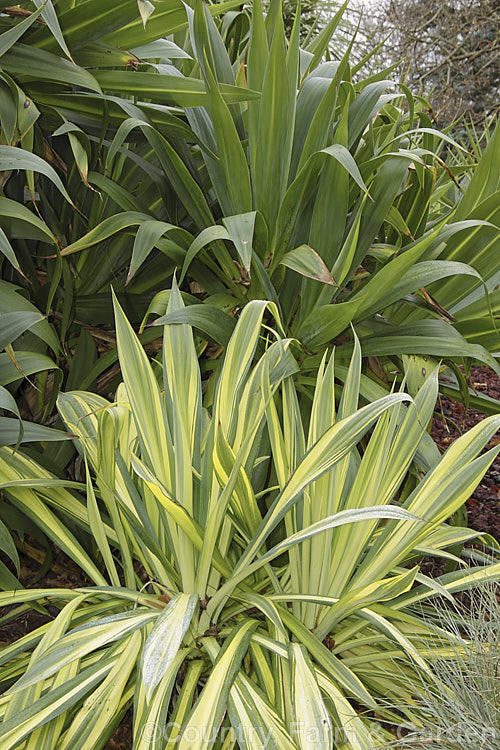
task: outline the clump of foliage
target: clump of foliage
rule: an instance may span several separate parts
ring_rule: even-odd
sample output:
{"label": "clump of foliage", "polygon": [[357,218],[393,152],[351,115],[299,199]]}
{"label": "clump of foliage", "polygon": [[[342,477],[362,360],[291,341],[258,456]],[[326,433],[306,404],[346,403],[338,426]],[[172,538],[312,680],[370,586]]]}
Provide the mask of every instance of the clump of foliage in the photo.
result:
{"label": "clump of foliage", "polygon": [[[76,589],[24,589],[6,564],[0,568],[0,605],[15,605],[2,623],[34,608],[53,619],[4,649],[0,659],[1,748],[102,748],[130,705],[134,712],[134,750],[175,746],[205,748],[309,748],[311,733],[322,748],[344,741],[353,750],[373,747],[368,710],[392,721],[420,710],[408,686],[421,668],[432,682],[430,663],[441,645],[432,626],[412,609],[413,604],[500,576],[495,546],[479,561],[453,553],[478,533],[447,524],[483,476],[499,447],[481,453],[499,426],[498,404],[470,392],[466,367],[476,359],[498,368],[499,257],[498,248],[499,129],[476,165],[449,136],[434,129],[423,102],[382,74],[363,76],[363,65],[331,52],[344,6],[317,35],[301,36],[299,15],[286,36],[280,0],[246,10],[234,2],[192,7],[175,0],[152,3],[133,0],[77,0],[69,7],[50,1],[5,8],[0,15],[0,254],[0,409],[0,484],[7,525],[55,544],[80,566],[90,585]],[[440,456],[426,430],[440,389],[494,413]],[[421,555],[447,556],[458,569],[432,582],[418,570]],[[19,572],[19,557],[7,526],[0,525],[2,545]],[[455,382],[438,381],[443,358]]]}
{"label": "clump of foliage", "polygon": [[[413,611],[414,604],[500,575],[500,562],[463,568],[432,581],[420,573],[417,562],[421,554],[450,555],[448,549],[478,533],[445,524],[479,481],[500,447],[481,452],[500,425],[500,417],[489,417],[455,442],[425,475],[408,473],[424,436],[437,394],[437,371],[431,372],[413,401],[404,393],[393,393],[358,409],[362,354],[356,343],[338,410],[335,406],[335,358],[324,356],[316,379],[310,416],[302,416],[293,377],[297,370],[290,339],[282,338],[276,305],[254,300],[244,308],[229,343],[217,381],[210,410],[203,407],[203,385],[192,328],[183,323],[165,326],[162,363],[151,364],[117,302],[116,328],[123,381],[113,403],[89,392],[70,392],[59,396],[59,411],[73,435],[85,469],[84,484],[67,487],[28,458],[5,447],[0,452],[0,476],[6,494],[16,506],[47,521],[46,531],[83,568],[95,585],[76,589],[23,589],[0,594],[0,604],[17,604],[17,612],[49,603],[59,611],[53,619],[2,650],[0,680],[3,685],[1,739],[4,750],[13,750],[26,740],[28,748],[101,748],[131,702],[134,708],[134,748],[192,747],[230,747],[306,748],[312,735],[323,748],[346,734],[346,748],[371,748],[370,722],[357,712],[360,705],[394,721],[400,708],[410,719],[417,709],[406,683],[417,667],[431,675],[427,662],[442,643],[426,620]],[[90,556],[63,523],[50,530],[51,507],[61,511],[95,539]],[[184,308],[175,285],[169,298],[169,315]],[[260,327],[267,306],[276,319],[277,330]]]}

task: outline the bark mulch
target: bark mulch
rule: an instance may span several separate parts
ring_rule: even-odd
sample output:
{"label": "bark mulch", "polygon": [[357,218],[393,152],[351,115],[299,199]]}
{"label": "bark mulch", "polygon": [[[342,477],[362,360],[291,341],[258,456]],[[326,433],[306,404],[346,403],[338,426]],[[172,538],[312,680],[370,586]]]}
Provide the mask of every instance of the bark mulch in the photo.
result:
{"label": "bark mulch", "polygon": [[[473,529],[491,534],[500,543],[500,454],[495,460],[467,503],[468,525]],[[484,414],[473,409],[466,412],[462,404],[443,397],[441,401],[441,410],[442,418],[436,418],[433,423],[432,436],[443,452],[459,436],[485,418]],[[500,378],[488,367],[473,367],[471,371],[471,380],[476,392],[487,395],[500,401]],[[490,442],[487,448],[491,448],[500,443],[500,431]]]}

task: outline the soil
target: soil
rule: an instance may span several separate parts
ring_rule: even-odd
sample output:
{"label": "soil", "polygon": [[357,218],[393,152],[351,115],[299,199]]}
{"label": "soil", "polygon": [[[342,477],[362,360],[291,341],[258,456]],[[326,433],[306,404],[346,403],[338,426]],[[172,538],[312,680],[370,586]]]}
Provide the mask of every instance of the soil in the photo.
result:
{"label": "soil", "polygon": [[[24,551],[20,550],[21,571],[20,579],[24,586],[53,587],[67,587],[76,588],[89,583],[77,566],[59,550],[53,548],[53,561],[49,572],[37,581],[37,574],[40,569],[41,550],[36,550],[36,543],[28,539]],[[469,526],[479,531],[489,533],[500,542],[500,456],[494,462],[466,505]],[[472,409],[465,412],[463,405],[443,396],[437,406],[437,413],[442,415],[434,419],[431,434],[443,453],[453,441],[484,418],[484,414]],[[0,637],[0,645],[6,645],[41,625],[58,612],[48,607],[49,617],[31,611],[2,626]],[[470,373],[475,389],[500,401],[500,379],[488,367],[474,367]],[[132,727],[132,712],[128,711],[104,750],[131,750],[133,744]],[[423,563],[426,572],[432,575],[441,573],[442,562],[428,560]],[[487,447],[492,447],[500,442],[499,432]],[[7,558],[0,553],[0,559],[8,563]],[[0,617],[7,611],[0,609]]]}
{"label": "soil", "polygon": [[128,710],[120,724],[117,728],[112,737],[105,746],[104,750],[131,750],[133,746],[133,715],[132,710]]}
{"label": "soil", "polygon": [[[500,454],[493,463],[470,499],[466,503],[469,527],[492,535],[500,543]],[[432,436],[443,452],[455,440],[462,434],[484,419],[485,415],[471,408],[466,413],[463,404],[442,397],[438,406],[443,418],[436,418],[433,423]],[[485,394],[500,401],[500,378],[488,367],[472,367],[471,372],[471,380],[477,392]],[[487,448],[491,448],[500,443],[500,431],[490,442]]]}

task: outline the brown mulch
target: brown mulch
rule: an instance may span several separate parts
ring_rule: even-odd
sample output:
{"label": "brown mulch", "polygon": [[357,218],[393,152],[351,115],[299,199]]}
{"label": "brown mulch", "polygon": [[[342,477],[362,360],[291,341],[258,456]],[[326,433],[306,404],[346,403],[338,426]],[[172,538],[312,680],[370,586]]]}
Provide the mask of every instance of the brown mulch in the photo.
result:
{"label": "brown mulch", "polygon": [[[469,527],[492,535],[500,543],[500,455],[493,463],[470,499],[466,503]],[[438,418],[434,420],[431,434],[439,447],[443,451],[463,433],[485,418],[484,414],[473,409],[466,412],[462,404],[443,397],[438,408],[444,418]],[[500,401],[500,378],[488,367],[472,367],[471,372],[471,380],[477,392],[487,395]],[[500,433],[496,434],[487,447],[490,448],[500,443]]]}
{"label": "brown mulch", "polygon": [[104,748],[104,750],[131,750],[133,746],[133,714],[132,710],[128,710],[125,716]]}

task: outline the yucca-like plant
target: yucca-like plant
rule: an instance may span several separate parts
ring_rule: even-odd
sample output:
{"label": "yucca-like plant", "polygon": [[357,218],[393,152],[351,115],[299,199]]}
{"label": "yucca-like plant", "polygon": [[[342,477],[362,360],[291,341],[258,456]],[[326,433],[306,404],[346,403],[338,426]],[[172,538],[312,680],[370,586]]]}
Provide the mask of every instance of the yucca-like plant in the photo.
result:
{"label": "yucca-like plant", "polygon": [[[79,257],[63,258],[59,253],[111,216],[125,230],[147,220],[167,218],[164,204],[171,203],[170,189],[159,169],[148,164],[148,182],[140,183],[141,200],[133,195],[142,175],[149,144],[138,144],[133,161],[120,152],[112,165],[102,160],[102,155],[121,123],[134,117],[151,119],[156,137],[190,142],[196,139],[187,123],[180,117],[179,107],[201,105],[207,101],[202,80],[169,74],[159,75],[133,51],[186,27],[189,21],[183,4],[177,0],[163,0],[153,9],[152,3],[133,0],[77,0],[71,3],[26,0],[13,6],[3,4],[0,16],[0,241],[0,333],[11,348],[0,354],[0,384],[13,392],[25,376],[35,381],[32,415],[40,422],[51,412],[63,379],[68,378],[68,387],[94,388],[98,375],[117,360],[111,355],[95,372],[92,366],[114,338],[100,327],[112,326],[113,316],[109,286],[112,280],[129,316],[139,322],[159,281],[172,275],[173,265],[149,264],[146,278],[139,273],[125,301],[122,292],[126,267],[130,261],[130,237],[123,232],[111,246],[100,237],[100,245]],[[142,86],[141,109],[130,100],[136,66]],[[160,85],[162,105],[159,110],[147,103],[155,91],[147,88],[146,80]],[[233,101],[248,95],[242,87],[222,87],[221,95]],[[189,56],[172,42],[160,39],[159,46],[175,58]],[[113,96],[106,95],[98,80],[101,72],[113,81]],[[14,423],[2,431],[1,441],[16,443],[17,435]],[[51,450],[50,461],[63,467],[67,454],[61,458]],[[214,15],[232,7],[231,3],[209,7]],[[180,228],[173,238],[190,247]],[[2,408],[13,409],[4,393]],[[41,314],[52,317],[41,323]],[[151,341],[150,331],[141,338]]]}
{"label": "yucca-like plant", "polygon": [[[226,343],[234,322],[226,312],[254,298],[268,297],[278,304],[284,326],[311,352],[322,352],[327,343],[340,337],[339,357],[351,354],[350,327],[353,323],[369,357],[397,358],[387,366],[393,371],[406,353],[445,357],[453,361],[477,358],[496,368],[498,301],[498,132],[494,134],[468,187],[469,162],[447,136],[434,129],[422,102],[405,89],[393,91],[389,70],[363,79],[363,64],[349,65],[349,51],[336,59],[335,37],[344,5],[321,32],[300,45],[300,7],[290,39],[285,38],[279,0],[272,0],[265,19],[258,1],[251,12],[232,12],[216,23],[213,18],[234,4],[184,6],[173,1],[140,5],[141,19],[135,0],[85,0],[63,10],[56,4],[26,3],[0,17],[0,67],[2,79],[0,168],[6,188],[0,202],[5,278],[24,283],[20,271],[28,278],[38,305],[45,314],[55,313],[65,352],[79,350],[70,385],[89,387],[113,359],[111,355],[84,373],[78,360],[96,359],[96,345],[80,328],[112,323],[108,286],[112,279],[135,322],[140,319],[157,284],[170,278],[177,265],[192,288],[191,305],[183,317],[219,343]],[[23,371],[46,372],[50,364],[32,356],[46,353],[20,348],[18,362]],[[467,384],[455,368],[463,399],[468,397]],[[454,154],[447,167],[441,153],[444,143]],[[53,363],[56,387],[62,376]],[[377,376],[386,377],[372,359]],[[495,409],[483,398],[483,409]]]}
{"label": "yucca-like plant", "polygon": [[[80,452],[87,484],[72,484],[52,476],[27,457],[6,447],[0,450],[1,488],[14,505],[34,517],[52,539],[79,564],[94,584],[78,589],[21,589],[0,594],[0,605],[17,605],[11,617],[47,602],[59,612],[53,619],[4,649],[1,656],[0,739],[2,749],[101,748],[131,703],[134,711],[134,748],[334,748],[372,748],[371,710],[393,721],[399,708],[410,720],[416,708],[405,681],[443,646],[432,627],[411,608],[437,594],[448,596],[478,580],[499,578],[500,564],[490,557],[433,581],[420,573],[417,564],[421,555],[451,555],[447,548],[477,536],[476,532],[446,525],[446,520],[465,501],[500,448],[480,453],[500,424],[500,418],[491,416],[455,442],[441,458],[428,445],[426,429],[437,395],[437,371],[431,372],[413,400],[404,393],[393,393],[358,409],[362,356],[357,342],[348,371],[336,370],[333,354],[321,360],[310,415],[302,416],[293,379],[297,370],[291,339],[284,338],[275,304],[254,300],[244,307],[229,343],[213,394],[205,394],[191,326],[175,323],[164,328],[163,362],[150,362],[119,305],[115,303],[117,339],[123,380],[112,403],[90,392],[72,392],[59,396],[59,411]],[[93,535],[95,550],[85,550],[54,510]],[[182,299],[174,284],[167,313],[183,311]],[[346,381],[336,410],[335,376]],[[266,308],[275,319],[275,330],[261,324]],[[414,459],[420,472],[409,471]]]}
{"label": "yucca-like plant", "polygon": [[[497,370],[498,334],[498,145],[500,134],[495,133],[471,180],[468,159],[460,159],[460,146],[434,128],[422,101],[414,99],[408,89],[394,90],[389,70],[363,79],[362,64],[349,65],[349,51],[335,59],[335,36],[345,5],[321,32],[300,46],[300,6],[290,40],[284,36],[280,0],[271,2],[265,17],[260,2],[253,3],[251,19],[244,13],[226,16],[218,26],[201,0],[185,10],[187,29],[177,30],[167,45],[152,41],[156,25],[146,32],[148,43],[136,48],[138,71],[111,69],[94,73],[112,110],[126,113],[121,124],[111,123],[103,143],[105,175],[95,174],[95,185],[106,198],[106,216],[93,213],[93,226],[60,251],[88,272],[105,246],[136,301],[149,285],[153,271],[165,279],[179,266],[189,307],[174,320],[194,323],[207,337],[225,345],[235,323],[229,312],[252,299],[265,297],[277,303],[286,332],[299,338],[306,352],[321,354],[329,342],[339,340],[338,355],[347,361],[352,351],[351,324],[364,344],[364,352],[372,358],[372,371],[383,380],[408,355],[443,357],[453,363],[478,359]],[[459,368],[453,367],[456,385],[451,394],[467,400],[471,395]],[[72,99],[72,123],[97,135],[76,110],[81,98]],[[193,93],[175,99],[171,91],[175,84]],[[126,89],[140,100],[133,104],[123,99]],[[483,398],[481,407],[494,413],[496,406]],[[443,146],[455,153],[448,167]],[[183,107],[172,115],[171,104]],[[124,29],[121,47],[128,46]]]}
{"label": "yucca-like plant", "polygon": [[[320,351],[328,341],[350,334],[350,323],[354,323],[367,355],[392,357],[407,354],[478,357],[498,370],[497,363],[477,343],[497,353],[496,296],[490,305],[482,282],[492,291],[498,281],[498,131],[493,138],[463,197],[453,188],[439,155],[446,136],[431,128],[432,123],[409,94],[386,93],[391,84],[382,74],[363,80],[357,66],[351,70],[348,54],[324,62],[324,54],[335,56],[334,32],[341,18],[342,9],[304,51],[299,46],[300,6],[290,40],[284,39],[279,1],[272,3],[264,20],[259,2],[254,3],[248,45],[236,62],[243,67],[249,88],[262,92],[259,99],[248,101],[243,112],[228,107],[221,100],[214,82],[231,70],[212,20],[197,3],[190,28],[191,43],[207,89],[208,108],[185,112],[194,131],[219,158],[216,163],[206,150],[202,156],[223,225],[203,230],[188,252],[182,271],[208,247],[220,265],[223,256],[213,243],[216,237],[234,245],[246,297],[267,295],[278,303],[285,325],[309,351]],[[345,344],[339,355],[349,352],[353,344]],[[224,272],[217,275],[230,287]]]}

